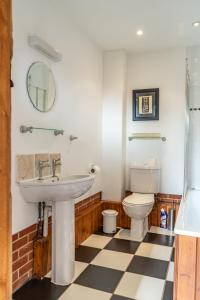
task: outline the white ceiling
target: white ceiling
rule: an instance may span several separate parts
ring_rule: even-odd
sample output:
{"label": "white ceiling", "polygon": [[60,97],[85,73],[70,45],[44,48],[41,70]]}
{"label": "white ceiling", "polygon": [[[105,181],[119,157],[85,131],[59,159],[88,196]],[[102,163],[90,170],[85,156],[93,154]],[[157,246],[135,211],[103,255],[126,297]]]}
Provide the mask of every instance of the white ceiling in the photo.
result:
{"label": "white ceiling", "polygon": [[[66,17],[70,17],[88,36],[102,48],[106,50],[121,49],[125,49],[128,51],[140,52],[158,49],[200,44],[200,27],[196,28],[192,27],[192,22],[200,19],[200,0],[63,0],[66,11]],[[143,37],[138,37],[135,32],[139,29],[143,29],[144,33]]]}

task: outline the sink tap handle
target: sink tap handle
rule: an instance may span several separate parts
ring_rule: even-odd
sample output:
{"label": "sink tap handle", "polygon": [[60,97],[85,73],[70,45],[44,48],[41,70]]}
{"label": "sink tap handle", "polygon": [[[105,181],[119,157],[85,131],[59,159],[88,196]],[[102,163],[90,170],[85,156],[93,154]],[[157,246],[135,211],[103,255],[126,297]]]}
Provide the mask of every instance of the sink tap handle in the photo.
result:
{"label": "sink tap handle", "polygon": [[58,159],[54,159],[52,160],[52,164],[58,166],[56,165],[61,165],[61,159],[59,157]]}
{"label": "sink tap handle", "polygon": [[43,179],[42,172],[43,174],[43,169],[46,168],[50,167],[49,160],[43,160],[45,161],[39,160],[38,162],[39,180],[42,180]]}

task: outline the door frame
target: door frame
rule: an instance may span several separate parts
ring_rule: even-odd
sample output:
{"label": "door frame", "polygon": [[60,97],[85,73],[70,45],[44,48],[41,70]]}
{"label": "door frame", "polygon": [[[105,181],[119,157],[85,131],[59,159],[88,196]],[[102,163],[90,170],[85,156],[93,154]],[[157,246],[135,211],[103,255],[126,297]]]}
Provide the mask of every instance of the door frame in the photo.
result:
{"label": "door frame", "polygon": [[9,300],[11,299],[12,292],[11,285],[12,287],[11,270],[11,236],[11,178],[11,126],[11,94],[10,89],[11,67],[12,44],[11,40],[12,36],[11,32],[12,28],[11,5],[11,0],[0,0],[0,299]]}

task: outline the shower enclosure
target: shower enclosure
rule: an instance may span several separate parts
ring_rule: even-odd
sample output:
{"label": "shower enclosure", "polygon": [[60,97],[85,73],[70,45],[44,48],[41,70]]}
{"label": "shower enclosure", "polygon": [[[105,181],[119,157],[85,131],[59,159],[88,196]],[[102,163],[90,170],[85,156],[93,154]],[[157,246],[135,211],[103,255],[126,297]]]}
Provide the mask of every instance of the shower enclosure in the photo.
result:
{"label": "shower enclosure", "polygon": [[187,49],[186,72],[186,94],[187,98],[186,125],[186,138],[185,161],[185,192],[190,189],[200,190],[200,46],[195,46]]}
{"label": "shower enclosure", "polygon": [[186,111],[187,115],[186,130],[185,157],[185,194],[180,204],[179,210],[174,231],[176,235],[175,256],[174,293],[174,299],[186,300],[200,299],[200,286],[199,277],[200,255],[200,200],[199,202],[200,196],[200,47],[195,46],[187,49],[186,71],[187,79],[186,90],[187,100]]}

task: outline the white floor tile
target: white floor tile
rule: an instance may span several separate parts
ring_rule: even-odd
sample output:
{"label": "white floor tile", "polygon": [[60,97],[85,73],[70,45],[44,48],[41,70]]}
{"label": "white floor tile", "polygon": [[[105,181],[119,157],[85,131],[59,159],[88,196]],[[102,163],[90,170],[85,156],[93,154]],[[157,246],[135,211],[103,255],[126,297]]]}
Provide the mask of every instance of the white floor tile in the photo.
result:
{"label": "white floor tile", "polygon": [[165,281],[160,279],[140,275],[132,273],[125,273],[120,282],[116,290],[115,289],[115,294],[128,297],[132,299],[147,300],[161,300],[164,288]]}
{"label": "white floor tile", "polygon": [[167,275],[167,281],[174,281],[174,262],[170,262]]}
{"label": "white floor tile", "polygon": [[[81,274],[88,265],[88,264],[83,262],[75,261],[75,274],[73,278],[73,281],[75,281],[77,277]],[[45,277],[47,278],[51,278],[51,270]]]}
{"label": "white floor tile", "polygon": [[101,291],[85,287],[80,285],[74,284],[72,284],[62,295],[59,299],[60,300],[81,300],[109,300],[111,297],[111,295],[112,294]]}
{"label": "white floor tile", "polygon": [[88,264],[83,262],[75,261],[75,274],[73,280],[74,282],[80,274],[85,270],[88,265]]}
{"label": "white floor tile", "polygon": [[141,256],[143,256],[158,259],[163,260],[170,261],[171,254],[172,250],[172,247],[157,245],[149,243],[141,243],[137,250],[135,254]]}
{"label": "white floor tile", "polygon": [[45,277],[47,278],[51,278],[51,271],[47,273]]}
{"label": "white floor tile", "polygon": [[112,238],[104,236],[92,234],[89,238],[82,243],[82,245],[92,247],[103,249],[108,243]]}
{"label": "white floor tile", "polygon": [[103,249],[94,259],[91,263],[91,264],[101,266],[110,268],[118,270],[125,271],[133,257],[133,256],[134,255],[125,253]]}
{"label": "white floor tile", "polygon": [[130,235],[130,230],[128,229],[122,229],[113,237],[115,238],[122,239],[131,240]]}
{"label": "white floor tile", "polygon": [[176,235],[173,233],[175,232],[170,231],[170,230],[154,226],[151,226],[150,230],[148,231],[152,233],[167,235],[172,236]]}

